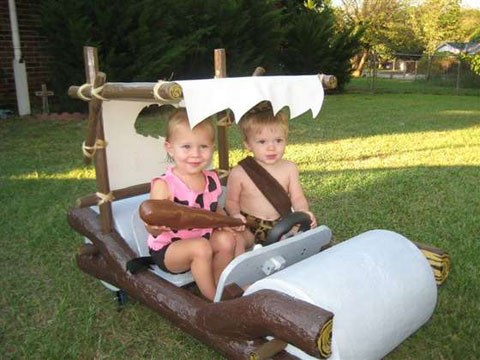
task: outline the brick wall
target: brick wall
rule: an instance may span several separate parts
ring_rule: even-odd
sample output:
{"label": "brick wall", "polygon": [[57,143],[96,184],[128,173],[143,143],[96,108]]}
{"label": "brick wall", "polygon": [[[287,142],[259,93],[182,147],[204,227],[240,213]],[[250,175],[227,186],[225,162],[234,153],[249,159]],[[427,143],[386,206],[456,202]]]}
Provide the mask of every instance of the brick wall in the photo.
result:
{"label": "brick wall", "polygon": [[[48,57],[44,50],[47,40],[38,33],[41,26],[39,11],[39,1],[33,0],[16,0],[17,18],[19,29],[22,55],[26,63],[27,75],[32,111],[41,110],[41,98],[35,97],[34,92],[40,90],[42,82],[48,84],[48,80],[50,75],[48,68]],[[7,108],[17,112],[17,106],[13,73],[13,64],[14,55],[11,34],[8,0],[0,0],[0,108],[3,109]]]}

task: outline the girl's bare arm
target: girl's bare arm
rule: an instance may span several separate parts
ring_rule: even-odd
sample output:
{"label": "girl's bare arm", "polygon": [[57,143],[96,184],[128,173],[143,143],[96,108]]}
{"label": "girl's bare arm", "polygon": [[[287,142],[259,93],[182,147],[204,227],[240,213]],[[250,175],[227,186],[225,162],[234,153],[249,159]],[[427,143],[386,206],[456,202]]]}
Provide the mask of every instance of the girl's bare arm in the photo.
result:
{"label": "girl's bare arm", "polygon": [[[169,199],[169,195],[170,197],[168,186],[165,181],[159,179],[153,182],[150,194],[150,199],[160,200]],[[149,225],[144,222],[146,228],[148,232],[154,236],[157,236],[166,231],[170,231],[171,229],[165,226]]]}

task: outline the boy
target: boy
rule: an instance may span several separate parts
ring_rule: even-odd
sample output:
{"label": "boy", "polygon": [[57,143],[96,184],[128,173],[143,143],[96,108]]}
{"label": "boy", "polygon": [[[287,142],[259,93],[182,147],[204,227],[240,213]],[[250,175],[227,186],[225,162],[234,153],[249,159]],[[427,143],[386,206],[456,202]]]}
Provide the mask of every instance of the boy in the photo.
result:
{"label": "boy", "polygon": [[[281,112],[274,116],[271,106],[261,108],[257,106],[246,114],[238,123],[243,136],[243,141],[245,148],[253,153],[254,161],[268,172],[281,186],[285,190],[289,197],[294,211],[302,211],[308,213],[312,220],[311,227],[316,227],[315,217],[309,210],[308,203],[303,193],[299,179],[298,167],[294,163],[283,159],[287,140],[288,130],[287,116]],[[228,179],[227,190],[226,208],[231,216],[244,220],[249,219],[250,223],[254,222],[257,226],[251,226],[236,236],[242,236],[247,248],[256,243],[260,243],[264,241],[268,232],[280,219],[280,214],[256,186],[242,166],[237,165],[232,171]]]}

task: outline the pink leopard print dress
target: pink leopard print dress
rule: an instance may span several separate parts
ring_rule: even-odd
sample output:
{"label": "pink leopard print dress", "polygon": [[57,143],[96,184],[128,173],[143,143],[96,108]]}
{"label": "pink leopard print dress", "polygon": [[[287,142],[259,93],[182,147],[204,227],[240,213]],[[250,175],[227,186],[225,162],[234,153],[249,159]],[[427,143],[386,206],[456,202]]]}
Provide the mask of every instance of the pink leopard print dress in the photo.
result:
{"label": "pink leopard print dress", "polygon": [[[195,208],[200,208],[209,210],[215,212],[217,208],[219,199],[221,195],[222,191],[221,185],[218,176],[214,171],[208,170],[203,171],[206,180],[206,184],[203,192],[198,193],[189,188],[185,183],[174,174],[170,166],[164,174],[151,180],[151,186],[153,187],[154,182],[161,179],[168,185],[170,195],[170,199],[176,203]],[[148,247],[154,251],[158,251],[175,240],[203,237],[209,239],[213,229],[208,227],[207,229],[198,229],[178,230],[172,229],[172,231],[164,232],[155,238],[151,233],[148,237]]]}

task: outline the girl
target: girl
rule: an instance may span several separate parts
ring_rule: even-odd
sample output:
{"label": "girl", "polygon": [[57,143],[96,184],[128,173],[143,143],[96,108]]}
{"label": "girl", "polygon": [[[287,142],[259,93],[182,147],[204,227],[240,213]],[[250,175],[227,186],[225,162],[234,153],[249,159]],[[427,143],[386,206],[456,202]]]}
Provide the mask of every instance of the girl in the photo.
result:
{"label": "girl", "polygon": [[[191,131],[185,109],[176,109],[168,119],[165,147],[169,157],[174,160],[174,165],[168,168],[164,175],[154,178],[151,182],[151,199],[168,199],[177,203],[193,207],[202,208],[212,211],[221,211],[217,204],[222,191],[218,176],[214,171],[204,170],[210,165],[213,153],[215,132],[213,123],[208,119],[199,124]],[[172,273],[182,273],[190,269],[200,291],[207,298],[213,301],[219,276],[230,261],[245,250],[242,241],[237,242],[234,232],[230,229],[199,229],[177,230],[161,226],[146,226],[149,233],[148,244],[154,262],[163,270]]]}

